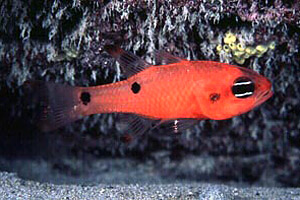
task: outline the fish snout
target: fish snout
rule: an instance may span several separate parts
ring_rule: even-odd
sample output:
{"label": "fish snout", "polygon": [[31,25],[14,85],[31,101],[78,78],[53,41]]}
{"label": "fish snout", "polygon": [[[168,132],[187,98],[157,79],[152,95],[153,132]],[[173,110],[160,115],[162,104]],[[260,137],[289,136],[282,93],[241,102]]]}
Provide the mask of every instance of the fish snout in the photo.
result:
{"label": "fish snout", "polygon": [[268,99],[273,95],[272,87],[272,83],[266,78],[264,78],[258,82],[257,87],[257,92],[256,101],[256,106],[259,105],[264,102]]}
{"label": "fish snout", "polygon": [[260,84],[259,89],[262,94],[262,96],[267,96],[269,94],[273,93],[272,90],[272,84],[270,80],[266,78],[264,78],[262,82]]}

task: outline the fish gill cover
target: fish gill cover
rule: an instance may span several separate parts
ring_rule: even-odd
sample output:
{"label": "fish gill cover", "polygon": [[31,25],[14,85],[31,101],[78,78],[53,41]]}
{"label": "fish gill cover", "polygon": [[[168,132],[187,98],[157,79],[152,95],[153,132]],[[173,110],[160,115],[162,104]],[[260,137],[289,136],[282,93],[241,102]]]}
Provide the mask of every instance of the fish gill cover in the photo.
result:
{"label": "fish gill cover", "polygon": [[[150,163],[161,171],[161,176],[197,180],[241,181],[263,185],[300,186],[300,105],[299,34],[300,26],[299,1],[293,1],[165,1],[116,1],[91,1],[87,0],[59,1],[32,1],[4,0],[0,5],[0,93],[1,129],[0,152],[2,158],[50,159],[51,167],[60,169],[71,168],[77,164],[65,162],[63,158],[68,157],[79,159],[86,157],[97,159],[104,157],[120,157],[131,158]],[[114,114],[106,114],[87,117],[69,126],[50,133],[43,133],[34,127],[35,106],[29,106],[21,86],[27,80],[34,79],[80,86],[93,86],[120,80],[122,72],[116,63],[102,48],[108,44],[117,44],[150,62],[154,61],[153,50],[166,50],[177,56],[193,60],[211,60],[231,63],[253,69],[269,78],[273,82],[274,96],[262,106],[244,115],[223,121],[201,121],[197,126],[177,135],[167,135],[160,129],[144,135],[129,145],[122,140],[121,125]]]}

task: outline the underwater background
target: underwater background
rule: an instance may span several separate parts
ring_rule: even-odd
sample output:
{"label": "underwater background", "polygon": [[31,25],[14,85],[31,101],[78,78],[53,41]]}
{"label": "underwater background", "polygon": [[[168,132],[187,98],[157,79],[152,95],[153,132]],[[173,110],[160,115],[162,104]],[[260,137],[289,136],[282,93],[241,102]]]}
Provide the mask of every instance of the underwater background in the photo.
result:
{"label": "underwater background", "polygon": [[[26,1],[4,0],[0,4],[0,100],[0,171],[16,172],[22,179],[61,184],[163,183],[180,182],[208,182],[259,186],[300,187],[300,72],[299,67],[300,5],[298,0],[232,1],[190,1],[136,0],[119,1],[91,0],[56,1],[30,0]],[[224,121],[201,120],[198,125],[180,134],[175,135],[165,134],[163,128],[143,135],[129,145],[122,140],[122,133],[118,130],[119,123],[117,114],[96,115],[85,118],[53,132],[45,133],[36,128],[36,109],[25,96],[21,85],[27,80],[41,80],[79,86],[93,86],[114,82],[122,79],[122,73],[115,60],[102,49],[106,44],[116,44],[154,64],[153,50],[166,50],[174,55],[193,60],[210,60],[230,63],[253,69],[272,80],[274,96],[259,107],[246,114]]]}

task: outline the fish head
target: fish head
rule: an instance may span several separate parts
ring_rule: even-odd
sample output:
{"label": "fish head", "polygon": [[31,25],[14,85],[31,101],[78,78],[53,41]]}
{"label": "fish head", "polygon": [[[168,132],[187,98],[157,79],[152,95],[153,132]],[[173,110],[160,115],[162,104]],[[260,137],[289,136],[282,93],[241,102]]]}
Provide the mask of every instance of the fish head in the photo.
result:
{"label": "fish head", "polygon": [[214,72],[209,78],[210,81],[207,81],[207,84],[204,84],[204,88],[200,104],[201,104],[201,111],[207,118],[217,120],[221,120],[230,118],[247,112],[258,106],[270,98],[273,94],[272,89],[272,85],[270,81],[265,77],[250,69],[234,66],[228,65],[224,65],[218,72]]}

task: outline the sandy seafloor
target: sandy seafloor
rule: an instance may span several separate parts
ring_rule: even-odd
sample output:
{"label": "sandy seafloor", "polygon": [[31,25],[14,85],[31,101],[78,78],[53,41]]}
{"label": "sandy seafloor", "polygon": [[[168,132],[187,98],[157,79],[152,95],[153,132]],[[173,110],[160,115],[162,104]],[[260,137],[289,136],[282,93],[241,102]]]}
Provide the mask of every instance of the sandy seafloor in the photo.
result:
{"label": "sandy seafloor", "polygon": [[[300,189],[294,188],[258,187],[253,187],[248,185],[233,183],[224,184],[199,182],[184,180],[178,180],[170,178],[162,178],[156,170],[151,168],[150,164],[138,164],[134,161],[129,161],[125,159],[101,159],[92,163],[90,167],[82,167],[82,172],[78,175],[61,173],[58,171],[53,171],[48,165],[47,161],[41,161],[23,160],[15,161],[1,160],[1,165],[9,168],[9,165],[18,166],[24,170],[17,173],[0,172],[0,195],[1,199],[208,199],[212,200],[235,199],[282,199],[286,200],[291,199],[300,199]],[[28,177],[34,177],[35,180],[27,180]],[[78,165],[84,165],[83,163]]]}
{"label": "sandy seafloor", "polygon": [[155,184],[139,183],[141,184],[104,184],[86,185],[82,184],[58,185],[33,181],[25,180],[12,173],[0,172],[0,195],[2,199],[209,199],[213,200],[232,199],[296,199],[300,199],[300,189],[267,188],[263,187],[239,187],[229,186],[222,184],[194,183],[181,183]]}

